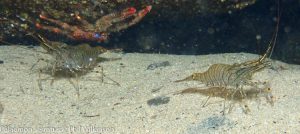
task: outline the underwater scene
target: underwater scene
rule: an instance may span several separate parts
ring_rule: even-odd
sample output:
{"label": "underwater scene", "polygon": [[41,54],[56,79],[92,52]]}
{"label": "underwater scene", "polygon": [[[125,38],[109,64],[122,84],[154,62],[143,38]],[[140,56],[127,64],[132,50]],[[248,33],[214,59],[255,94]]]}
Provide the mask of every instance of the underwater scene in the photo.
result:
{"label": "underwater scene", "polygon": [[149,134],[240,134],[300,134],[300,0],[0,0],[0,134],[43,134]]}

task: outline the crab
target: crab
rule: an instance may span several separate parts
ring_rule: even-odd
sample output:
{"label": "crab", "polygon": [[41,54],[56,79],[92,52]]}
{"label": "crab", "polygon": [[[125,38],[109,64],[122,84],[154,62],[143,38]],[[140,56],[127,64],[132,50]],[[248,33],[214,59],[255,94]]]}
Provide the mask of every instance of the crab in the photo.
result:
{"label": "crab", "polygon": [[43,13],[39,15],[39,19],[47,21],[50,22],[58,26],[58,27],[46,25],[42,25],[41,23],[35,23],[36,28],[44,30],[67,36],[69,38],[76,40],[84,40],[102,42],[106,40],[107,40],[109,33],[113,32],[117,32],[121,30],[125,29],[141,21],[147,13],[149,13],[153,6],[149,5],[144,8],[138,11],[133,7],[130,7],[118,12],[111,13],[104,16],[99,19],[93,24],[92,24],[78,15],[75,15],[76,20],[80,21],[80,25],[71,25],[65,22],[58,20],[50,18],[43,14]]}

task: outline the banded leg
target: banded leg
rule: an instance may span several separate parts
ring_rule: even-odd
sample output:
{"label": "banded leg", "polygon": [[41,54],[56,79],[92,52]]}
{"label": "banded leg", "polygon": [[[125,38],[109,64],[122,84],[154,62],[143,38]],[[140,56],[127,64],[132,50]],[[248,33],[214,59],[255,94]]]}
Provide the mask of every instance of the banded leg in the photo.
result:
{"label": "banded leg", "polygon": [[[149,13],[152,7],[153,6],[147,6],[147,7],[143,9],[138,12],[133,14],[131,13],[127,13],[119,18],[115,20],[111,21],[116,24],[114,24],[110,27],[108,28],[108,32],[116,32],[127,28],[141,21],[146,14]],[[125,20],[127,19],[129,18],[133,18],[127,21]]]}

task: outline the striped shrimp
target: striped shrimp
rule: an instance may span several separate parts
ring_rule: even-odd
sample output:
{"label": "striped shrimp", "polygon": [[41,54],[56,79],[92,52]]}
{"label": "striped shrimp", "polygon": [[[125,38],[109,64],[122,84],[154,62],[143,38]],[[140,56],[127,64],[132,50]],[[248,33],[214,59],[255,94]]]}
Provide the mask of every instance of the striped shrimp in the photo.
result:
{"label": "striped shrimp", "polygon": [[228,64],[215,64],[209,67],[208,71],[198,73],[194,73],[191,75],[181,80],[178,80],[174,82],[190,81],[192,80],[199,81],[209,86],[227,87],[234,88],[242,88],[243,85],[247,85],[251,84],[251,79],[253,75],[253,74],[266,68],[271,66],[271,62],[267,60],[266,59],[271,52],[272,52],[276,42],[276,38],[278,29],[278,24],[277,27],[274,35],[275,35],[269,44],[268,48],[264,55],[258,59],[256,60],[247,61],[242,63],[238,64],[237,63],[232,65]]}
{"label": "striped shrimp", "polygon": [[[242,106],[243,110],[245,113],[249,113],[250,109],[246,101],[249,100],[255,100],[259,102],[260,104],[261,98],[265,98],[265,99],[269,105],[274,106],[274,99],[275,99],[272,94],[272,91],[270,87],[270,83],[262,83],[259,85],[255,85],[244,89],[244,93],[247,97],[246,98],[241,94],[236,94],[235,92],[231,92],[234,90],[228,88],[218,87],[200,88],[188,88],[181,91],[175,94],[193,94],[195,93],[203,95],[208,97],[204,102],[202,105],[203,107],[207,105],[208,101],[211,97],[217,97],[221,98],[226,99],[230,96],[231,96],[231,102],[229,108],[229,112],[231,112],[233,107],[236,103],[238,103]],[[225,110],[225,106],[223,111],[224,112]]]}
{"label": "striped shrimp", "polygon": [[176,82],[187,81],[194,80],[202,82],[208,86],[216,86],[233,87],[238,88],[242,86],[244,84],[249,84],[250,81],[253,74],[271,65],[269,61],[264,61],[264,59],[261,63],[261,61],[250,61],[239,64],[235,64],[231,65],[227,64],[215,64],[209,67],[209,68],[206,72],[200,73],[195,73],[188,77],[184,79],[175,81]]}
{"label": "striped shrimp", "polygon": [[[73,84],[77,91],[77,95],[79,96],[79,94],[78,77],[87,73],[91,71],[96,67],[97,67],[99,62],[107,60],[117,60],[121,58],[104,59],[106,58],[97,57],[99,56],[99,55],[108,51],[108,50],[104,48],[99,46],[95,47],[91,47],[87,44],[83,44],[76,46],[70,46],[64,43],[60,42],[49,41],[39,35],[36,37],[41,43],[42,48],[45,49],[47,54],[51,55],[54,60],[52,61],[45,61],[52,64],[51,69],[50,67],[51,75],[54,77],[75,77],[76,81],[77,81],[75,86],[74,83],[70,81]],[[39,88],[42,89],[41,82],[48,79],[39,79]],[[103,68],[101,68],[102,70],[102,82],[103,80]],[[120,84],[116,82],[111,79],[116,85]],[[39,59],[40,60],[38,61],[43,60],[45,59]],[[33,68],[35,65],[31,67]],[[53,79],[51,83],[53,83]]]}

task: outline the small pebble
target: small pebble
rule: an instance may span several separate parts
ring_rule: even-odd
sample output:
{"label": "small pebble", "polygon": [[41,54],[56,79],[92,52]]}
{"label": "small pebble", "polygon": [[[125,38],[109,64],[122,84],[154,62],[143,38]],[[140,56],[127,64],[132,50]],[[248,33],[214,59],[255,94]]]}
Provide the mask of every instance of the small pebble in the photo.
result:
{"label": "small pebble", "polygon": [[164,104],[166,104],[170,101],[170,97],[169,97],[162,96],[158,97],[148,100],[147,103],[149,106],[156,106]]}
{"label": "small pebble", "polygon": [[153,70],[159,67],[163,67],[170,66],[170,65],[169,61],[163,61],[165,62],[161,62],[150,64],[147,68],[147,70]]}

